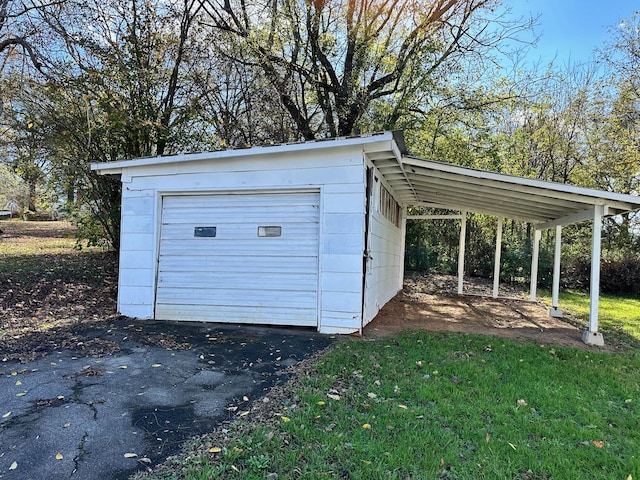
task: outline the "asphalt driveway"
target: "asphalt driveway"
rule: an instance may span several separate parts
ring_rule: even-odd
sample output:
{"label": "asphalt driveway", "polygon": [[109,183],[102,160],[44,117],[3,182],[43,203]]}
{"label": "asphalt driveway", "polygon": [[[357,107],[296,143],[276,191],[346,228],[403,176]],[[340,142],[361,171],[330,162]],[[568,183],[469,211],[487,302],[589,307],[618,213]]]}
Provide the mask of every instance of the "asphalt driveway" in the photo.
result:
{"label": "asphalt driveway", "polygon": [[287,380],[287,368],[332,342],[332,338],[309,331],[212,324],[175,324],[167,322],[137,322],[122,317],[110,323],[75,329],[72,344],[65,342],[65,348],[38,353],[39,358],[25,363],[4,359],[0,364],[0,479],[125,479],[137,470],[154,465],[178,451],[185,439],[210,431],[221,422],[235,417],[272,386]]}

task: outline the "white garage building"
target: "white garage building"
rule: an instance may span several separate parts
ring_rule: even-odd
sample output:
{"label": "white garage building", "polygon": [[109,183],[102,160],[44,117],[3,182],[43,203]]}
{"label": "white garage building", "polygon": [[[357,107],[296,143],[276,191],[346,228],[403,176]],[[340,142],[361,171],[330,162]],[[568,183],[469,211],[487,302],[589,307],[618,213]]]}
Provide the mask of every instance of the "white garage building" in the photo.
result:
{"label": "white garage building", "polygon": [[[351,333],[360,331],[402,287],[406,206],[425,205],[477,213],[529,221],[544,229],[591,218],[598,225],[597,254],[599,260],[599,229],[601,217],[640,208],[639,198],[491,173],[406,156],[401,132],[386,132],[374,135],[283,145],[120,161],[91,165],[98,173],[119,175],[123,185],[118,310],[130,317],[316,327],[322,333]],[[597,297],[593,333],[597,332]]]}

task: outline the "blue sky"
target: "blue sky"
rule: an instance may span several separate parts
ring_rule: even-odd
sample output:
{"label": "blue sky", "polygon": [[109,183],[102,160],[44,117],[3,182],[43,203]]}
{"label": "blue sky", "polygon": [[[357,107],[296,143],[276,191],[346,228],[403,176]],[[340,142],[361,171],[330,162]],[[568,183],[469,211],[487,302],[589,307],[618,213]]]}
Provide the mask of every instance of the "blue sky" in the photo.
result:
{"label": "blue sky", "polygon": [[610,35],[609,30],[619,24],[621,20],[630,18],[634,11],[640,11],[640,0],[503,0],[504,6],[510,6],[515,17],[541,14],[536,30],[540,37],[537,46],[529,52],[527,58],[531,63],[540,60],[545,64],[553,60],[559,66],[570,63],[582,63],[589,60],[595,48],[604,46]]}

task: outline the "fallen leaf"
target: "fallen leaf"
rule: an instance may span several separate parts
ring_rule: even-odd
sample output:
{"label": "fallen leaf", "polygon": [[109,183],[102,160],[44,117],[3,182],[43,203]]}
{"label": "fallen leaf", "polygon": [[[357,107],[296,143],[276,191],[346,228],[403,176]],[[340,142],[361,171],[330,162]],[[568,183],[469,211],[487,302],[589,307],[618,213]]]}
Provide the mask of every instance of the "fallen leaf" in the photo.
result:
{"label": "fallen leaf", "polygon": [[290,418],[285,416],[281,416],[281,420],[286,423],[289,422],[290,422]]}
{"label": "fallen leaf", "polygon": [[270,440],[274,437],[274,433],[275,432],[271,431],[266,434],[265,433],[265,438],[266,440]]}
{"label": "fallen leaf", "polygon": [[152,462],[151,459],[150,459],[146,457],[142,457],[144,458],[140,458],[138,461],[146,463],[150,463]]}
{"label": "fallen leaf", "polygon": [[251,412],[247,411],[243,411],[239,413],[239,416],[242,417],[246,416]]}
{"label": "fallen leaf", "polygon": [[632,475],[628,475],[627,479],[625,480],[633,480]]}
{"label": "fallen leaf", "polygon": [[11,374],[11,376],[16,376],[17,374],[17,372],[16,371],[12,371]]}
{"label": "fallen leaf", "polygon": [[490,440],[490,436],[487,432],[485,436],[486,443],[489,443]]}
{"label": "fallen leaf", "polygon": [[603,448],[605,444],[603,441],[593,440],[592,442],[595,447],[598,448]]}
{"label": "fallen leaf", "polygon": [[125,453],[124,456],[124,458],[135,458],[139,456],[135,453]]}
{"label": "fallen leaf", "polygon": [[420,368],[423,366],[423,365],[422,361],[416,361],[416,366]]}
{"label": "fallen leaf", "polygon": [[325,405],[325,402],[323,401],[318,401],[317,404],[318,405],[323,406],[321,405]]}
{"label": "fallen leaf", "polygon": [[374,383],[376,386],[380,386],[381,384],[380,380],[375,380]]}
{"label": "fallen leaf", "polygon": [[375,393],[371,392],[370,392],[366,395],[370,398],[373,399],[377,398],[377,395]]}
{"label": "fallen leaf", "polygon": [[240,471],[235,465],[231,465],[231,469],[238,473],[240,473]]}
{"label": "fallen leaf", "polygon": [[22,385],[22,382],[19,380],[17,380],[15,384],[17,386]]}
{"label": "fallen leaf", "polygon": [[129,367],[125,365],[122,365],[117,368],[122,369],[126,369]]}
{"label": "fallen leaf", "polygon": [[441,458],[440,466],[441,468],[443,467],[445,463],[443,458]]}
{"label": "fallen leaf", "polygon": [[233,453],[238,454],[242,453],[243,451],[243,449],[236,447],[234,447]]}
{"label": "fallen leaf", "polygon": [[371,425],[368,423],[364,423],[366,424],[363,424],[362,428],[365,429],[371,429]]}
{"label": "fallen leaf", "polygon": [[56,362],[50,362],[51,367],[52,366],[56,366],[57,365]]}
{"label": "fallen leaf", "polygon": [[9,470],[13,470],[17,469],[18,463],[14,461],[9,468]]}
{"label": "fallen leaf", "polygon": [[10,411],[2,415],[2,418],[7,418],[13,413]]}
{"label": "fallen leaf", "polygon": [[327,394],[327,397],[333,400],[340,400],[340,396],[335,394]]}
{"label": "fallen leaf", "polygon": [[400,404],[397,406],[402,409],[408,409],[408,407],[406,405]]}
{"label": "fallen leaf", "polygon": [[64,400],[65,397],[61,395],[56,397],[58,398],[56,399],[60,400]]}
{"label": "fallen leaf", "polygon": [[627,399],[626,398],[625,403],[632,403],[632,399]]}
{"label": "fallen leaf", "polygon": [[243,401],[248,402],[249,400],[249,398],[247,396],[243,396]]}
{"label": "fallen leaf", "polygon": [[527,406],[527,402],[523,399],[518,399],[517,401],[517,405],[521,407],[523,407]]}
{"label": "fallen leaf", "polygon": [[162,366],[162,364],[158,363],[154,364],[152,364],[151,367],[153,368],[157,368]]}
{"label": "fallen leaf", "polygon": [[72,425],[70,424],[72,423],[68,422],[64,424],[63,427],[66,428],[70,427]]}
{"label": "fallen leaf", "polygon": [[516,448],[514,444],[510,443],[508,443],[511,447],[512,449],[516,450]]}
{"label": "fallen leaf", "polygon": [[29,392],[25,391],[23,392],[21,392],[15,395],[18,397],[22,397],[24,396]]}
{"label": "fallen leaf", "polygon": [[361,460],[361,462],[367,465],[371,465],[372,463],[371,461],[365,460]]}
{"label": "fallen leaf", "polygon": [[209,450],[210,453],[218,453],[222,451],[223,450],[219,447],[211,447]]}
{"label": "fallen leaf", "polygon": [[57,461],[58,460],[62,460],[64,458],[62,454],[58,452],[55,457]]}

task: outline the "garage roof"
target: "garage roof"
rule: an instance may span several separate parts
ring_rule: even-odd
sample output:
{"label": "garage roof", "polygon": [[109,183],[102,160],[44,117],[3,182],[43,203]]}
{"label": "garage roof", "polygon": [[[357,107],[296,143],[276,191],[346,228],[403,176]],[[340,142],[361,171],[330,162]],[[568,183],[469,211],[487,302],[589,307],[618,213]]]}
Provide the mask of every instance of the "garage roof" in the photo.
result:
{"label": "garage roof", "polygon": [[92,169],[104,174],[124,174],[127,169],[151,165],[168,164],[288,152],[302,152],[311,150],[360,145],[394,191],[398,201],[404,205],[426,205],[432,207],[494,215],[534,223],[540,229],[592,219],[594,206],[604,206],[604,215],[612,215],[640,209],[640,197],[586,188],[555,182],[546,181],[469,168],[443,162],[418,158],[407,154],[402,131],[395,131],[350,137],[345,137],[290,144],[202,153],[137,159],[92,164]]}
{"label": "garage roof", "polygon": [[600,205],[604,206],[605,215],[614,215],[640,209],[640,197],[558,183],[469,168],[438,161],[422,159],[402,153],[404,146],[401,133],[394,132],[394,139],[400,154],[389,149],[387,155],[382,151],[369,151],[368,155],[395,192],[399,201],[405,205],[419,205],[493,215],[534,223],[540,229],[592,219],[594,206]]}

